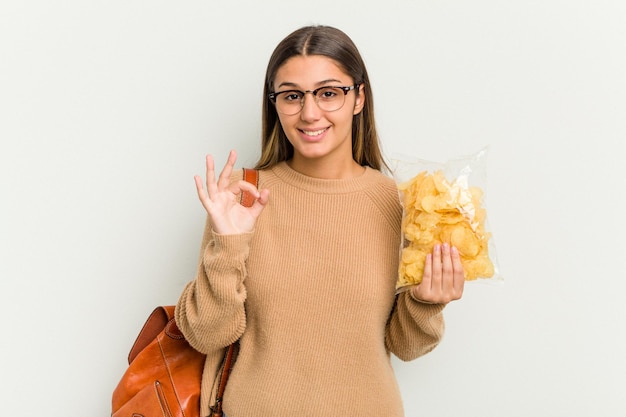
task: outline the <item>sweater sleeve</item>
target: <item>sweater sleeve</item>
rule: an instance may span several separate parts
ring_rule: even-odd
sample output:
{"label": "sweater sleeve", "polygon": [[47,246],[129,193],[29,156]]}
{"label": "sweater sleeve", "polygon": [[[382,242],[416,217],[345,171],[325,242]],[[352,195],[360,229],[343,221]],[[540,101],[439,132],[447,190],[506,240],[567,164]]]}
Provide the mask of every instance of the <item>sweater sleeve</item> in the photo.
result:
{"label": "sweater sleeve", "polygon": [[252,233],[236,235],[220,235],[213,232],[207,219],[196,279],[186,285],[176,305],[175,314],[177,325],[192,347],[205,354],[221,349],[233,343],[242,335],[246,325],[246,318],[244,304],[246,297],[244,282],[246,275],[246,262]]}
{"label": "sweater sleeve", "polygon": [[411,295],[411,291],[405,291],[397,296],[395,305],[386,328],[385,341],[387,349],[403,361],[410,361],[430,352],[439,344],[444,332],[444,323],[443,314],[444,304],[426,304],[416,300]]}

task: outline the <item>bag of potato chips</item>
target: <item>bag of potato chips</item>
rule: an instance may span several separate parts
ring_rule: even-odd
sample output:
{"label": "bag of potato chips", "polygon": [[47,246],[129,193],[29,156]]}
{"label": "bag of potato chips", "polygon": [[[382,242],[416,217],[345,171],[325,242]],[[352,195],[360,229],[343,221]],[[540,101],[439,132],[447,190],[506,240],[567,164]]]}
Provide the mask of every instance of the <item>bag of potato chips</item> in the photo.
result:
{"label": "bag of potato chips", "polygon": [[487,224],[487,213],[484,203],[484,192],[486,184],[485,148],[472,156],[450,160],[444,163],[400,157],[393,157],[391,161],[392,174],[398,186],[400,200],[403,206],[402,229],[402,237],[398,275],[396,286],[398,293],[421,282],[427,253],[431,253],[435,244],[448,243],[458,249],[463,266],[466,282],[480,279],[502,279],[499,275],[494,242]]}

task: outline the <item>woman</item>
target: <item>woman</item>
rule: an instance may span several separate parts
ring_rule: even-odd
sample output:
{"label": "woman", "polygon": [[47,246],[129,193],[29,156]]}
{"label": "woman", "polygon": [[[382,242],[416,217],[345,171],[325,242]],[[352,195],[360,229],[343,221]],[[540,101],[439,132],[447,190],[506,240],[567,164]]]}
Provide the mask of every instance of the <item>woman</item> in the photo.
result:
{"label": "woman", "polygon": [[[212,156],[207,156],[206,191],[201,177],[195,178],[198,195],[208,214],[197,277],[184,288],[176,309],[177,323],[193,347],[207,354],[202,390],[202,416],[207,415],[221,350],[239,338],[240,352],[226,389],[223,408],[227,417],[285,416],[403,416],[402,402],[390,360],[390,352],[404,360],[412,360],[432,350],[441,339],[444,327],[442,311],[447,303],[461,297],[463,290],[463,270],[456,249],[438,245],[427,260],[422,284],[395,296],[402,211],[394,181],[379,171],[384,167],[374,121],[372,92],[365,66],[355,45],[343,32],[328,26],[303,27],[286,37],[276,48],[268,64],[264,93],[262,154],[256,168],[260,170],[259,189],[241,179],[241,173],[233,170],[237,157],[232,151],[221,174],[216,178]],[[238,204],[237,196],[247,190],[257,199],[249,209]]]}

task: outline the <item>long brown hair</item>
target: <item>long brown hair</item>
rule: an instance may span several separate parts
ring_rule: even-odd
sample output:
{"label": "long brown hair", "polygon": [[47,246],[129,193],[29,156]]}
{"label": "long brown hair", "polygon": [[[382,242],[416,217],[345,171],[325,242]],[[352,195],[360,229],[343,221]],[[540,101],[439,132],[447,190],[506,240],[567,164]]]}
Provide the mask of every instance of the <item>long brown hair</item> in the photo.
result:
{"label": "long brown hair", "polygon": [[294,31],[279,43],[271,56],[267,67],[263,95],[262,120],[262,154],[256,165],[256,169],[266,169],[291,158],[293,154],[293,148],[286,136],[281,125],[274,105],[268,98],[268,94],[272,92],[276,74],[279,68],[291,57],[298,56],[321,55],[334,60],[346,74],[354,80],[355,84],[362,85],[365,101],[363,109],[353,117],[352,130],[352,147],[353,159],[362,166],[368,166],[378,170],[387,167],[382,156],[374,118],[373,95],[366,68],[362,58],[355,44],[344,32],[330,26],[307,26]]}

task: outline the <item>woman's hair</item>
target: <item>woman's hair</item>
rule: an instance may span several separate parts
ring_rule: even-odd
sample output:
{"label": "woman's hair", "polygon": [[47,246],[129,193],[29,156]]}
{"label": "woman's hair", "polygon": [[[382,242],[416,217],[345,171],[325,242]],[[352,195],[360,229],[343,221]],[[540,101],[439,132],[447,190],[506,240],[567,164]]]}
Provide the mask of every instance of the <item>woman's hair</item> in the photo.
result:
{"label": "woman's hair", "polygon": [[262,118],[262,154],[256,165],[257,169],[269,168],[282,161],[290,159],[293,155],[293,147],[287,138],[280,123],[275,107],[268,97],[269,93],[274,92],[274,82],[278,70],[287,60],[295,56],[307,56],[316,55],[328,57],[336,62],[344,72],[352,78],[355,84],[362,85],[365,96],[364,108],[358,114],[353,116],[352,139],[353,159],[362,166],[367,166],[380,170],[386,166],[380,148],[378,136],[375,125],[372,91],[364,62],[356,46],[346,34],[336,28],[325,26],[308,26],[299,29],[289,35],[279,43],[270,58],[266,73],[263,95]]}

